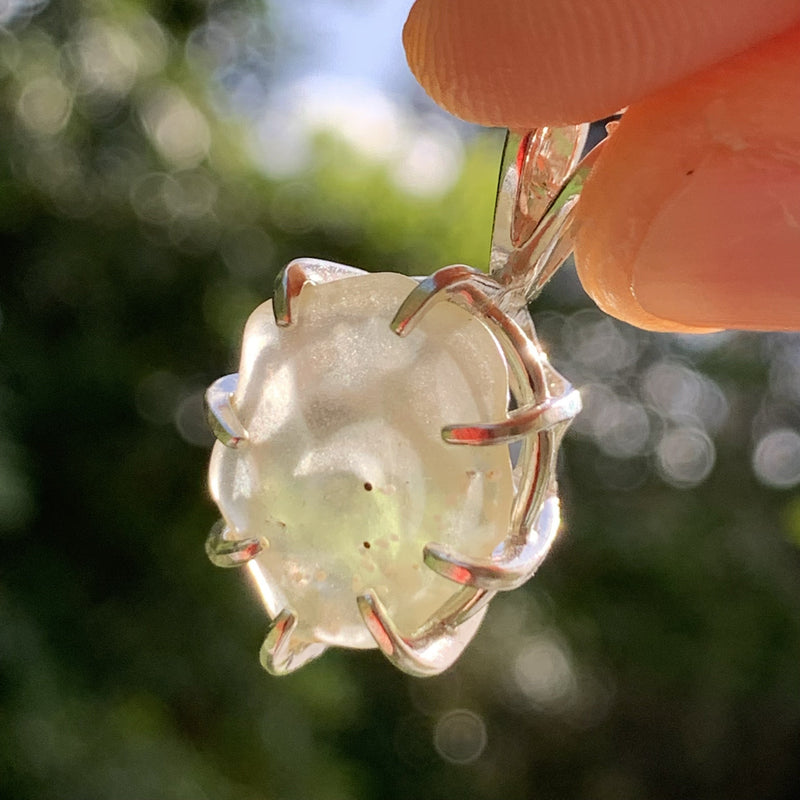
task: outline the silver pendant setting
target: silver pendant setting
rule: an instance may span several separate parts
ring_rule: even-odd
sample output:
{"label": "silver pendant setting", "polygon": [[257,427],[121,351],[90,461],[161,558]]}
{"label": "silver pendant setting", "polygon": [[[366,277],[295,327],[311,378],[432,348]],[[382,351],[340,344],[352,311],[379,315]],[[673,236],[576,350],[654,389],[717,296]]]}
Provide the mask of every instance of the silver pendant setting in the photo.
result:
{"label": "silver pendant setting", "polygon": [[551,366],[537,339],[527,305],[570,253],[576,230],[574,208],[599,148],[580,160],[588,125],[540,129],[507,141],[498,193],[489,275],[462,265],[448,266],[425,278],[370,273],[317,259],[294,260],[279,274],[273,300],[256,310],[247,324],[239,373],[218,379],[206,393],[209,422],[218,441],[212,455],[208,485],[223,516],[205,545],[211,561],[218,566],[245,566],[272,622],[261,650],[261,662],[273,675],[291,672],[333,646],[377,648],[399,669],[416,676],[436,675],[451,666],[475,634],[493,596],[526,583],[544,560],[561,527],[555,471],[561,438],[580,408],[579,393]]}

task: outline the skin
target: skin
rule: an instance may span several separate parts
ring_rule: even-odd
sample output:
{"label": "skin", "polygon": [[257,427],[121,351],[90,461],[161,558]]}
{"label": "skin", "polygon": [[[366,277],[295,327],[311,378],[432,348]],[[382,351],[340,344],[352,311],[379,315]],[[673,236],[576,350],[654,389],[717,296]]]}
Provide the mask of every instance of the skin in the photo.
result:
{"label": "skin", "polygon": [[643,328],[666,331],[699,331],[723,328],[778,330],[800,329],[800,0],[519,0],[416,0],[405,26],[404,41],[411,70],[435,101],[457,116],[482,124],[522,129],[602,118],[623,107],[628,108],[586,186],[579,208],[581,223],[575,258],[583,285],[600,307],[618,318]]}

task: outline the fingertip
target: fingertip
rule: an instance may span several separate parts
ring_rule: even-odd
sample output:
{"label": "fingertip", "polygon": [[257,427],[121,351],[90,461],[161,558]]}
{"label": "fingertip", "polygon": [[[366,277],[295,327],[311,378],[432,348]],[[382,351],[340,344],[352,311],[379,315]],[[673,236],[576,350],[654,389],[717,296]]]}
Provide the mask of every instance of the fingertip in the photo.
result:
{"label": "fingertip", "polygon": [[576,249],[579,273],[587,291],[610,313],[633,324],[655,330],[742,328],[775,330],[800,328],[800,118],[786,109],[800,109],[800,28],[636,105],[627,112],[586,187],[579,206],[581,228]]}
{"label": "fingertip", "polygon": [[784,163],[775,157],[752,154],[744,158],[728,153],[709,155],[687,179],[686,186],[670,197],[654,217],[632,266],[631,290],[642,307],[655,316],[688,324],[744,329],[799,329],[800,323],[800,163]]}
{"label": "fingertip", "polygon": [[800,7],[795,0],[736,0],[596,0],[584,0],[580,3],[543,2],[539,0],[415,0],[402,34],[410,68],[430,96],[453,114],[480,124],[525,129],[545,124],[568,123],[602,118],[642,97],[775,34],[800,19]]}

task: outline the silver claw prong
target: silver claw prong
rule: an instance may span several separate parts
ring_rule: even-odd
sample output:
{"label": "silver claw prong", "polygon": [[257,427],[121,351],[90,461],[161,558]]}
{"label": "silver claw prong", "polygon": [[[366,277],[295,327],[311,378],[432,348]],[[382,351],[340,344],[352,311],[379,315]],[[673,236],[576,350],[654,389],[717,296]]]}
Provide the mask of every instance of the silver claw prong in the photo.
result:
{"label": "silver claw prong", "polygon": [[403,637],[388,614],[383,604],[374,592],[370,590],[357,598],[358,608],[368,629],[386,658],[397,667],[407,673],[420,677],[428,677],[441,672],[441,668],[427,661],[414,646],[413,642]]}
{"label": "silver claw prong", "polygon": [[480,423],[445,426],[442,430],[442,439],[451,444],[480,446],[510,443],[531,434],[551,429],[560,424],[570,422],[579,412],[581,408],[580,394],[574,389],[556,398],[551,398],[541,403],[510,411],[507,419],[496,423]]}
{"label": "silver claw prong", "polygon": [[[433,304],[446,300],[465,308],[493,329],[509,363],[512,381],[533,386],[545,386],[545,376],[542,355],[534,342],[535,335],[526,310],[520,321],[511,318],[503,308],[509,303],[509,294],[491,278],[469,267],[455,265],[440,269],[413,289],[402,303],[390,325],[391,329],[400,336],[406,336]],[[527,316],[528,327],[524,324]]]}
{"label": "silver claw prong", "polygon": [[399,336],[405,336],[409,334],[426,310],[434,304],[446,298],[448,289],[467,280],[473,280],[484,275],[471,267],[460,265],[452,265],[438,270],[432,275],[422,280],[409,294],[401,304],[390,324],[391,330]]}
{"label": "silver claw prong", "polygon": [[311,281],[302,261],[291,261],[278,275],[275,284],[273,298],[273,313],[276,324],[281,327],[287,327],[293,323],[293,307],[304,286]]}
{"label": "silver claw prong", "polygon": [[521,542],[510,536],[490,559],[475,559],[464,556],[445,546],[431,542],[424,548],[424,560],[426,565],[439,574],[459,584],[473,586],[491,592],[512,590],[524,584],[533,574],[545,558],[557,535],[560,523],[560,510],[558,497],[552,494],[544,503],[534,525]]}
{"label": "silver claw prong", "polygon": [[305,258],[292,261],[278,274],[275,283],[273,299],[273,313],[276,324],[281,327],[288,327],[294,323],[294,309],[296,301],[305,285],[326,283],[345,278],[366,274],[363,270],[318,259]]}
{"label": "silver claw prong", "polygon": [[205,394],[205,402],[207,421],[214,435],[223,445],[236,449],[242,442],[247,440],[247,432],[239,420],[232,404],[232,399],[238,384],[238,374],[234,373],[220,378],[210,385]]}
{"label": "silver claw prong", "polygon": [[209,560],[216,566],[229,568],[243,565],[257,556],[267,545],[265,537],[235,539],[229,538],[230,530],[222,519],[211,528],[205,547]]}
{"label": "silver claw prong", "polygon": [[407,673],[419,677],[426,677],[439,674],[449,667],[460,655],[482,622],[491,594],[470,588],[465,590],[447,604],[424,625],[409,638],[400,632],[378,596],[372,589],[357,598],[359,610],[366,625],[385,657],[398,668]]}
{"label": "silver claw prong", "polygon": [[297,618],[295,614],[287,609],[283,609],[272,623],[260,650],[260,660],[264,668],[273,675],[282,675],[292,672],[320,655],[326,650],[326,645],[319,643],[308,643],[296,641],[293,637],[297,624]]}

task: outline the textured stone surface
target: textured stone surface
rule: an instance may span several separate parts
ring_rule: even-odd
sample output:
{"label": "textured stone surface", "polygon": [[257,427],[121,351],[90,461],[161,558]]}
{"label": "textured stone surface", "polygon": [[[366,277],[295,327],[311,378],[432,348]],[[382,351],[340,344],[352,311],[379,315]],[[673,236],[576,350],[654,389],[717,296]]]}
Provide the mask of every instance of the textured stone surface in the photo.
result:
{"label": "textured stone surface", "polygon": [[406,338],[398,338],[388,327],[396,309],[416,283],[403,275],[364,275],[317,286],[307,285],[295,303],[295,323],[287,329],[275,326],[270,301],[256,309],[247,324],[234,407],[250,438],[238,451],[216,444],[210,471],[211,491],[236,537],[265,536],[269,544],[250,568],[271,587],[264,602],[273,616],[286,604],[299,616],[298,637],[349,647],[374,647],[357,609],[356,596],[374,588],[403,632],[409,635],[461,587],[427,569],[421,558],[428,541],[447,543],[472,556],[488,556],[506,534],[514,492],[507,446],[463,447],[444,444],[439,431],[447,424],[503,419],[507,400],[506,364],[491,334],[467,312],[447,302],[436,305]]}

